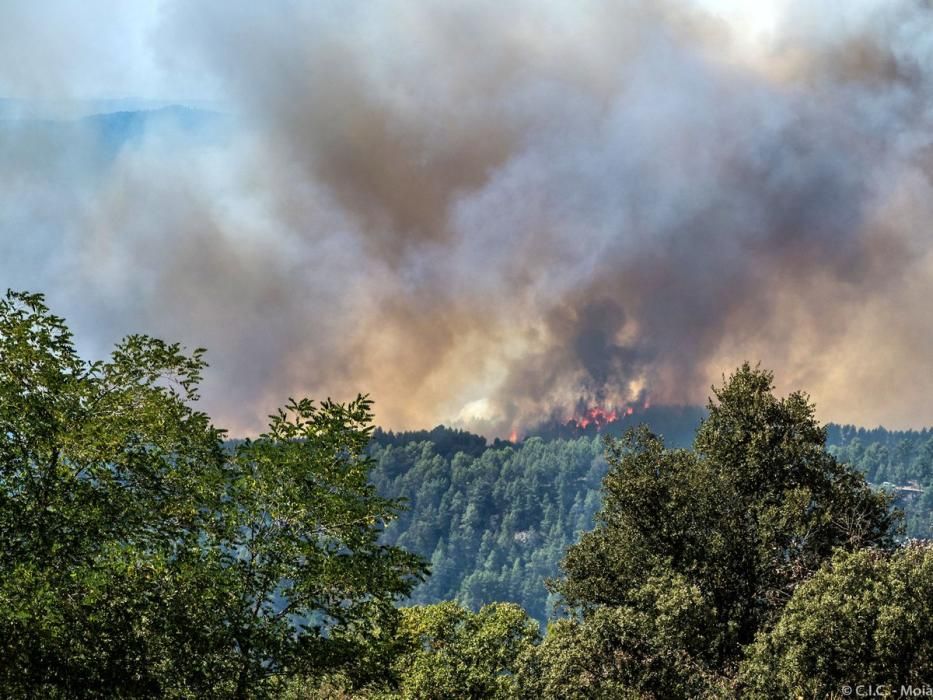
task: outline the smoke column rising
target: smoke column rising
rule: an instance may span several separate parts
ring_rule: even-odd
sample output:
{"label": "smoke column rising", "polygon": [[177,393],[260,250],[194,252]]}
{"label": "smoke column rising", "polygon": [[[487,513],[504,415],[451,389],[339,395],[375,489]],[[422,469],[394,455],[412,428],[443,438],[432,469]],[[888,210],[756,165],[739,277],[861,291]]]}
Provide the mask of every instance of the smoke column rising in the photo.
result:
{"label": "smoke column rising", "polygon": [[[827,419],[903,426],[933,423],[933,62],[933,8],[923,1],[853,2],[833,11],[790,2],[772,4],[756,19],[709,3],[669,2],[273,2],[244,4],[164,1],[129,46],[97,42],[130,67],[114,85],[172,86],[222,105],[216,125],[191,135],[170,118],[149,120],[143,134],[102,159],[98,142],[75,127],[64,144],[54,130],[6,121],[0,137],[0,285],[38,289],[91,340],[88,352],[100,354],[122,334],[143,331],[209,348],[212,370],[204,389],[206,409],[236,432],[252,432],[287,396],[373,394],[380,424],[400,429],[453,421],[498,436],[583,405],[701,402],[711,382],[746,358],[776,369],[781,388],[807,387]],[[68,99],[68,86],[89,84],[97,68],[18,43],[30,60],[0,71],[0,89],[14,96]],[[36,17],[12,18],[50,38],[75,29]],[[100,28],[90,22],[78,28],[92,44]]]}

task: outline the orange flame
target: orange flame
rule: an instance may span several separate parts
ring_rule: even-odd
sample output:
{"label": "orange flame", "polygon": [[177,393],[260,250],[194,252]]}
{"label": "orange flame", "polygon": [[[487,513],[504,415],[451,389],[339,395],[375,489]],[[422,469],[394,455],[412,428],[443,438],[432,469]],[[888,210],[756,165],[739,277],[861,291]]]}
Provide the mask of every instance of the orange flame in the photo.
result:
{"label": "orange flame", "polygon": [[[591,426],[595,426],[598,431],[610,424],[614,423],[621,419],[631,416],[635,413],[636,407],[631,404],[621,408],[605,408],[600,406],[596,406],[585,410],[581,415],[575,415],[564,422],[575,425],[579,429],[584,430]],[[646,411],[650,406],[650,401],[646,398],[639,408]]]}
{"label": "orange flame", "polygon": [[590,425],[594,425],[599,429],[619,419],[619,413],[614,409],[606,409],[597,406],[589,409],[580,417],[571,419],[580,429],[585,429]]}

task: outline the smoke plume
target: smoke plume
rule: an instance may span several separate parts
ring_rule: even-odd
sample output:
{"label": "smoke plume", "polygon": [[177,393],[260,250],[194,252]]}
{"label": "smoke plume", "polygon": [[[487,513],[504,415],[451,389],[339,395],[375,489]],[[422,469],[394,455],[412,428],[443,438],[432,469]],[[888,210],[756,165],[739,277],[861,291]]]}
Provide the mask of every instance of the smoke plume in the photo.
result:
{"label": "smoke plume", "polygon": [[[167,86],[213,101],[195,128],[174,110],[157,113],[111,148],[89,120],[9,118],[0,125],[0,285],[42,290],[98,355],[125,332],[147,332],[210,349],[205,408],[236,432],[253,432],[287,396],[373,394],[380,424],[399,429],[454,421],[496,436],[584,406],[700,403],[719,376],[746,358],[776,369],[781,388],[808,388],[826,419],[905,426],[933,422],[933,6],[920,0],[848,3],[837,9],[796,2],[767,3],[768,17],[731,13],[714,2],[377,1],[365,3],[275,1],[258,3],[164,1],[130,45],[98,40],[99,24],[12,17],[53,45],[58,32],[83,31],[90,46],[107,46],[112,63],[101,79],[163,92]],[[17,97],[68,100],[68,86],[92,84],[97,65],[19,42],[0,70],[0,90]],[[0,11],[0,37],[17,33]]]}

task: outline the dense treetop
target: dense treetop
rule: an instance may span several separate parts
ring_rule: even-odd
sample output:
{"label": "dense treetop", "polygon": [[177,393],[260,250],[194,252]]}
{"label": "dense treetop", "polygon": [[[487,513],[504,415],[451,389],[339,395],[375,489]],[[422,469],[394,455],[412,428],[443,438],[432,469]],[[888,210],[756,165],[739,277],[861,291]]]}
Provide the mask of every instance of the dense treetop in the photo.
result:
{"label": "dense treetop", "polygon": [[397,503],[377,495],[367,476],[373,462],[365,450],[372,435],[370,402],[362,397],[349,404],[292,402],[272,418],[267,434],[227,451],[207,416],[192,408],[204,363],[201,349],[186,355],[180,347],[143,336],[126,337],[107,361],[91,363],[79,359],[64,321],[50,313],[39,295],[8,293],[0,302],[0,590],[0,694],[9,697],[257,697],[272,694],[284,678],[338,666],[358,656],[362,631],[395,614],[394,606],[426,572],[420,558],[377,540],[384,523],[396,515]]}

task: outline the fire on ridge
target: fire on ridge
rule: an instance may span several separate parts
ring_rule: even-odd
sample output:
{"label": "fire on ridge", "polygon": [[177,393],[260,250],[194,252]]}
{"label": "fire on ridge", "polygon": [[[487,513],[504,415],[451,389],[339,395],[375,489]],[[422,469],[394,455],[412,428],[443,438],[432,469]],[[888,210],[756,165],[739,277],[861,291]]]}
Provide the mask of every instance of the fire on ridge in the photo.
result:
{"label": "fire on ridge", "polygon": [[619,425],[624,419],[632,417],[642,418],[652,405],[648,398],[637,402],[632,402],[619,405],[598,405],[588,406],[581,402],[571,414],[562,419],[555,417],[527,431],[513,427],[508,438],[509,442],[517,443],[532,435],[542,435],[568,437],[575,437],[590,433],[599,433],[611,427],[622,427]]}

